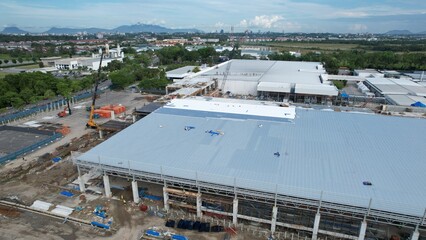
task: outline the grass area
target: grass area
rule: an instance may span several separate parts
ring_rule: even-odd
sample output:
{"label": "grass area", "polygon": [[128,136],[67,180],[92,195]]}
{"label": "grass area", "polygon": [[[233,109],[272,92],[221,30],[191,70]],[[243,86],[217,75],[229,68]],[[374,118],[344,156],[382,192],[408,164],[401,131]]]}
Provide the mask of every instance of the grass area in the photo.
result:
{"label": "grass area", "polygon": [[347,50],[351,50],[356,49],[360,46],[357,44],[333,43],[322,43],[300,42],[269,42],[271,43],[256,44],[258,45],[262,45],[272,47],[282,51],[299,51],[303,53],[303,52],[312,51],[326,51]]}
{"label": "grass area", "polygon": [[26,62],[28,63],[22,63],[21,65],[21,63],[5,65],[4,64],[0,65],[0,68],[19,68],[24,69],[39,68],[39,65],[37,63],[29,62],[31,63]]}
{"label": "grass area", "polygon": [[29,65],[22,65],[17,67],[17,68],[22,69],[28,69],[39,68],[39,65],[37,64],[31,64]]}
{"label": "grass area", "polygon": [[332,81],[335,86],[340,90],[342,90],[346,85],[347,81],[345,80],[342,81],[334,80]]}
{"label": "grass area", "polygon": [[0,54],[0,59],[3,59],[1,60],[6,59],[11,60],[11,58],[9,54]]}

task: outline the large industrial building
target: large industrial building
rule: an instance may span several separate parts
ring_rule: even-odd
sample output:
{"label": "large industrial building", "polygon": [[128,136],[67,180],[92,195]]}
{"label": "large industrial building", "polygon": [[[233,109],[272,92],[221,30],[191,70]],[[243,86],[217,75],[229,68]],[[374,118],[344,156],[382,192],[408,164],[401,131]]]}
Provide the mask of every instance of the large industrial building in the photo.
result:
{"label": "large industrial building", "polygon": [[[278,101],[289,101],[311,103],[325,103],[338,95],[338,90],[328,78],[328,75],[320,62],[302,62],[280,61],[254,60],[238,60],[234,59],[202,71],[198,73],[182,79],[182,82],[174,81],[172,89],[178,89],[188,87],[193,87],[199,82],[215,82],[217,86],[221,90],[223,94],[251,96]],[[192,85],[187,82],[192,82]]]}
{"label": "large industrial building", "polygon": [[[132,179],[132,187],[135,201],[138,201],[138,181],[157,183],[163,185],[164,205],[166,211],[175,206],[193,208],[199,218],[208,212],[227,217],[236,225],[246,221],[259,222],[268,226],[273,234],[287,228],[307,232],[314,240],[319,236],[350,239],[376,238],[393,226],[402,227],[415,240],[426,233],[425,210],[426,206],[425,141],[426,123],[424,119],[406,118],[348,112],[340,112],[299,108],[267,102],[203,97],[175,99],[86,153],[74,156],[79,172],[98,171],[103,174],[106,197],[111,197],[110,176]],[[81,191],[85,189],[83,178],[79,177]]]}

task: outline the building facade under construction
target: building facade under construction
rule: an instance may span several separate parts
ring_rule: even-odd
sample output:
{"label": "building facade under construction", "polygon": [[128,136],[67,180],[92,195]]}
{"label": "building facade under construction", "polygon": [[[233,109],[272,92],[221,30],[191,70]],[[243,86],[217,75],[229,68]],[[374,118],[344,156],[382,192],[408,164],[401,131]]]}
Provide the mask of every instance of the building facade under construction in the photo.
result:
{"label": "building facade under construction", "polygon": [[[97,171],[103,175],[106,196],[111,197],[110,176],[132,179],[134,201],[139,202],[138,182],[148,182],[160,184],[163,188],[164,208],[168,210],[176,206],[186,208],[201,217],[204,213],[224,217],[236,225],[249,221],[262,224],[275,234],[287,229],[297,230],[314,239],[323,236],[348,239],[380,238],[382,233],[397,226],[415,240],[426,234],[425,210],[426,188],[425,160],[426,122],[422,119],[383,116],[379,115],[298,108],[277,103],[204,97],[175,99],[84,154],[74,154],[74,160],[80,172]],[[83,178],[79,177],[80,188],[83,192],[86,187]]]}

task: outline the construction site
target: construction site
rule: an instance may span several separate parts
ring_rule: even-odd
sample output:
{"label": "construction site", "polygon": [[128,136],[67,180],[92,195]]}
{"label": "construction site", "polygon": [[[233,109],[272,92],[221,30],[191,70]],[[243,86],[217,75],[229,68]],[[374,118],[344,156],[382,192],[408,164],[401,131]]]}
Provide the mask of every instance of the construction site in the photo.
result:
{"label": "construction site", "polygon": [[33,114],[2,122],[0,129],[0,173],[0,229],[4,238],[47,239],[234,239],[388,239],[395,234],[402,239],[426,239],[426,188],[421,184],[425,182],[426,123],[422,112],[390,113],[374,103],[370,109],[326,105],[335,101],[339,92],[328,80],[324,69],[317,63],[290,64],[278,61],[236,61],[232,60],[179,79],[167,87],[165,96],[101,89],[83,98],[52,104]]}

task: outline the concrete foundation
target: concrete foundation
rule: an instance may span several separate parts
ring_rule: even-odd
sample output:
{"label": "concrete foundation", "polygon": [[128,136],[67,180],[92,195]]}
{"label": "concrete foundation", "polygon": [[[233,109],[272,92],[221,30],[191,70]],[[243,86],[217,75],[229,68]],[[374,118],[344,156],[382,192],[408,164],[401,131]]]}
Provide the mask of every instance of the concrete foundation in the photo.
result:
{"label": "concrete foundation", "polygon": [[112,196],[112,195],[110,187],[109,177],[108,175],[104,175],[103,178],[104,185],[105,191],[105,195],[107,198],[111,198]]}
{"label": "concrete foundation", "polygon": [[132,181],[132,187],[133,199],[135,203],[139,203],[140,201],[138,187],[138,185],[136,181]]}
{"label": "concrete foundation", "polygon": [[316,240],[318,235],[319,226],[320,222],[320,215],[318,212],[315,217],[313,230],[312,239],[312,240]]}
{"label": "concrete foundation", "polygon": [[271,233],[275,233],[276,227],[277,217],[278,209],[275,205],[272,210],[272,214],[271,227]]}
{"label": "concrete foundation", "polygon": [[365,238],[366,230],[367,226],[367,222],[365,221],[364,220],[361,224],[360,232],[359,235],[358,240],[364,240]]}

